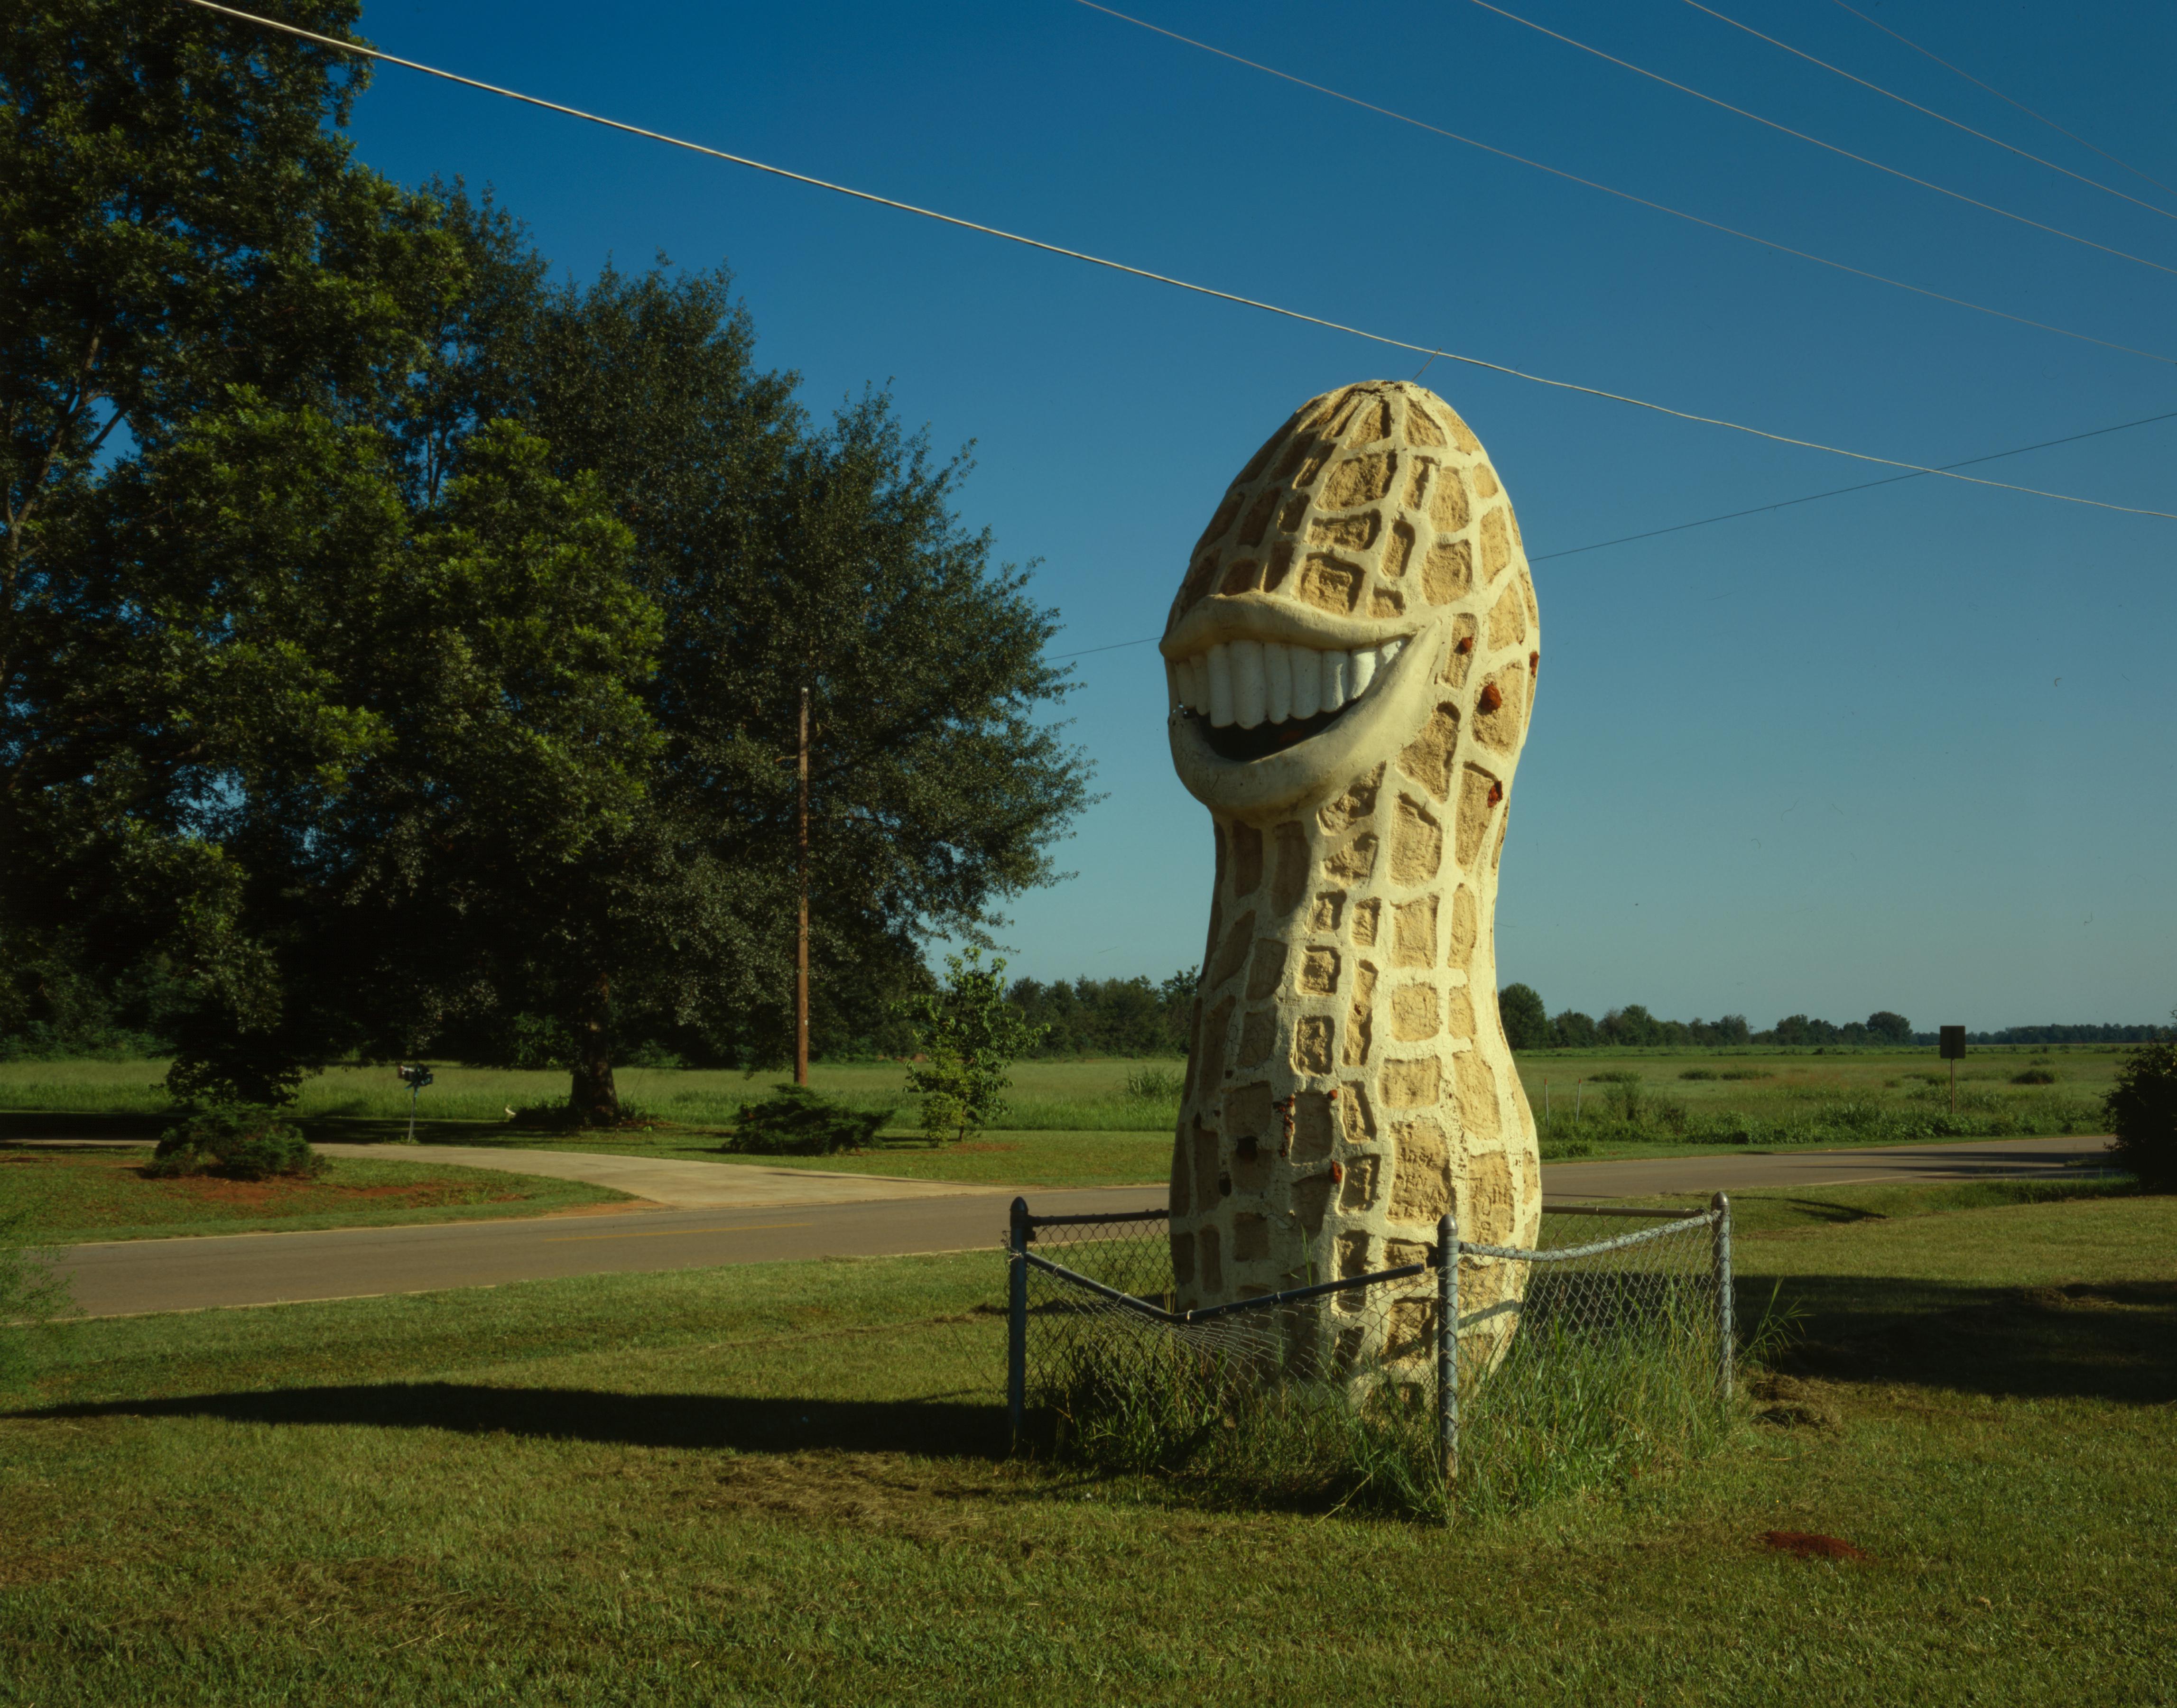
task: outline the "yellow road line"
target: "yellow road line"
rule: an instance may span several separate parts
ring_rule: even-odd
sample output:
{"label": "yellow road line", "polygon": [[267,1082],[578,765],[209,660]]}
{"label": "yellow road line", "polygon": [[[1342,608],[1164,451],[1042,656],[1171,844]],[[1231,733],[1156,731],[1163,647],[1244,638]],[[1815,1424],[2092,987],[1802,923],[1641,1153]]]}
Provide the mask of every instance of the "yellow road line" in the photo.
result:
{"label": "yellow road line", "polygon": [[806,1228],[816,1225],[808,1223],[746,1225],[703,1229],[659,1231],[600,1236],[552,1236],[541,1242],[553,1243],[637,1238],[674,1237],[688,1235],[739,1231]]}

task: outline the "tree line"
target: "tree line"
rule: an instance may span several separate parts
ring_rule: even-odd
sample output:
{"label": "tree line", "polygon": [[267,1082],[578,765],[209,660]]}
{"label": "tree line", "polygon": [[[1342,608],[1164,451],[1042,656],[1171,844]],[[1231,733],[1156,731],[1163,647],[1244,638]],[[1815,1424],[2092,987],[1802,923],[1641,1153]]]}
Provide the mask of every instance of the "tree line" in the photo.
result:
{"label": "tree line", "polygon": [[[179,1095],[277,1100],[315,1063],[438,1053],[566,1069],[576,1116],[614,1117],[614,1064],[645,1051],[769,1062],[791,1038],[796,745],[805,691],[810,705],[811,943],[818,1047],[879,1034],[900,997],[928,985],[928,940],[986,930],[999,902],[1055,876],[1048,851],[1087,799],[1087,765],[1045,717],[1067,685],[1040,658],[1056,619],[955,510],[967,460],[937,458],[876,390],[812,419],[791,372],[764,368],[724,268],[556,277],[518,221],[455,182],[401,188],[361,164],[341,133],[368,68],[330,50],[183,8],[57,0],[14,19],[0,55],[0,1035],[47,1045],[96,1031],[165,1042]],[[348,40],[355,0],[297,0],[290,22]]]}
{"label": "tree line", "polygon": [[1768,1029],[1753,1030],[1743,1015],[1726,1015],[1716,1020],[1664,1021],[1638,1003],[1607,1011],[1600,1020],[1569,1007],[1552,1018],[1540,995],[1529,985],[1515,982],[1499,991],[1499,1008],[1509,1042],[1514,1050],[1584,1050],[1607,1047],[1689,1047],[1909,1045],[1918,1040],[1907,1018],[1891,1011],[1878,1011],[1863,1021],[1837,1024],[1802,1014],[1786,1016]]}

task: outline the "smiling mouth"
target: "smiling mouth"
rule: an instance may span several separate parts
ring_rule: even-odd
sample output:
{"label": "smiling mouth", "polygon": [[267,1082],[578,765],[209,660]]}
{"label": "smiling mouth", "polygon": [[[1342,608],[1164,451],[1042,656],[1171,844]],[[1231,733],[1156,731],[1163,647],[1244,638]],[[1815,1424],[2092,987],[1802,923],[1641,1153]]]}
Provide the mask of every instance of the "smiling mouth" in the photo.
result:
{"label": "smiling mouth", "polygon": [[1340,651],[1250,638],[1220,642],[1170,663],[1180,714],[1199,719],[1211,750],[1229,761],[1257,759],[1290,748],[1323,731],[1366,697],[1407,642],[1401,637]]}

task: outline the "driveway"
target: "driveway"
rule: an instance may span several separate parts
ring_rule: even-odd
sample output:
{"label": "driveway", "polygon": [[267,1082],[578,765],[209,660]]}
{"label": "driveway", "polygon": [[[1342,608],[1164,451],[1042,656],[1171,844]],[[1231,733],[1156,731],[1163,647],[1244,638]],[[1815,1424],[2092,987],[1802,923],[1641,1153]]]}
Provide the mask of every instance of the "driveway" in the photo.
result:
{"label": "driveway", "polygon": [[327,1156],[418,1162],[490,1170],[574,1181],[618,1190],[661,1206],[679,1209],[758,1209],[1009,1194],[1013,1189],[975,1183],[948,1182],[860,1174],[565,1151],[433,1144],[416,1149],[325,1142],[314,1147]]}

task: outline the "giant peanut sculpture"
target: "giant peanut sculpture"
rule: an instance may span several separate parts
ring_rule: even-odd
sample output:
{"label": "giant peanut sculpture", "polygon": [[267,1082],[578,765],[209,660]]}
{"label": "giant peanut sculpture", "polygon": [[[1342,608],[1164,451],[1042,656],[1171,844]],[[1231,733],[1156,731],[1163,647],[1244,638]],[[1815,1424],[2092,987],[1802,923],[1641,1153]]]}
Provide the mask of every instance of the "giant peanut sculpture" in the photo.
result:
{"label": "giant peanut sculpture", "polygon": [[[1171,691],[1170,741],[1178,776],[1214,818],[1216,880],[1170,1187],[1172,1254],[1181,1306],[1201,1307],[1420,1260],[1452,1207],[1466,1240],[1531,1245],[1541,1203],[1535,1128],[1498,1014],[1492,935],[1498,857],[1540,659],[1538,611],[1513,510],[1478,441],[1447,403],[1417,385],[1383,382],[1354,385],[1307,403],[1269,439],[1232,483],[1195,549],[1161,641]],[[1420,1286],[1383,1315],[1340,1325],[1334,1303],[1321,1328],[1339,1361],[1418,1355],[1427,1343],[1433,1294]],[[1518,1266],[1481,1263],[1462,1280],[1464,1311],[1501,1318]]]}

